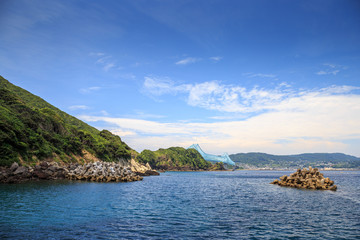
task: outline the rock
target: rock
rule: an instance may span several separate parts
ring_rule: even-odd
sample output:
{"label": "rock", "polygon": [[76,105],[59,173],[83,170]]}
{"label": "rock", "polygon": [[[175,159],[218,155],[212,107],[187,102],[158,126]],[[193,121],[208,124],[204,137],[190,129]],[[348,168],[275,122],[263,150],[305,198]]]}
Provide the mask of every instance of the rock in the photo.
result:
{"label": "rock", "polygon": [[11,164],[10,171],[14,172],[19,166],[18,163],[14,162],[12,165]]}
{"label": "rock", "polygon": [[280,180],[285,181],[287,180],[287,175],[282,175],[284,176],[280,177]]}
{"label": "rock", "polygon": [[55,166],[52,165],[47,169],[53,172],[56,172],[58,168]]}
{"label": "rock", "polygon": [[33,172],[33,176],[34,176],[40,179],[48,179],[49,177],[49,175],[40,170],[36,170]]}
{"label": "rock", "polygon": [[148,170],[144,172],[135,172],[136,175],[141,176],[156,176],[161,174],[156,171],[150,170]]}
{"label": "rock", "polygon": [[276,184],[281,186],[285,186],[298,188],[323,190],[331,190],[336,191],[338,186],[334,185],[334,181],[332,181],[328,178],[325,178],[322,173],[319,172],[317,168],[311,168],[310,166],[308,171],[306,168],[302,169],[303,170],[299,169],[294,173],[290,174],[290,176],[285,175],[281,177],[280,176],[280,181],[277,179],[270,183],[272,184]]}
{"label": "rock", "polygon": [[14,175],[22,174],[26,172],[27,170],[27,168],[23,166],[19,166],[21,167],[18,167],[14,173]]}
{"label": "rock", "polygon": [[44,161],[40,163],[41,169],[45,170],[46,169],[48,168],[48,163]]}
{"label": "rock", "polygon": [[144,176],[159,175],[159,173],[151,169],[150,166],[145,166],[135,162],[133,167],[130,161],[126,160],[119,160],[119,163],[109,162],[100,162],[88,163],[83,165],[70,163],[70,164],[61,166],[55,162],[42,162],[38,165],[31,167],[19,166],[18,163],[13,163],[10,168],[0,168],[0,182],[14,183],[26,180],[37,179],[60,179],[67,178],[71,180],[82,180],[104,182],[124,182],[139,181],[143,179],[142,177],[137,175],[132,169],[135,165],[136,169],[143,172]]}

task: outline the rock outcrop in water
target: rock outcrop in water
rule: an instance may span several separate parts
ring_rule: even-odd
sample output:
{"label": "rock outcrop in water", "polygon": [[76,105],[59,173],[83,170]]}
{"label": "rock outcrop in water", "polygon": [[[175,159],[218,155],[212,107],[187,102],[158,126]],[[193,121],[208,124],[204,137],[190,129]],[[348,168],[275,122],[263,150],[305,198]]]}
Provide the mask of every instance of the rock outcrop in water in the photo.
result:
{"label": "rock outcrop in water", "polygon": [[150,167],[130,162],[130,164],[125,164],[120,161],[119,163],[109,162],[102,162],[100,161],[92,163],[82,164],[75,163],[66,165],[61,165],[56,162],[44,162],[46,161],[32,167],[20,166],[16,162],[12,164],[10,168],[4,167],[0,169],[0,182],[7,183],[15,183],[30,180],[37,180],[41,179],[48,180],[60,179],[81,180],[104,182],[125,182],[138,181],[143,179],[142,176],[159,175],[159,173],[153,171]]}
{"label": "rock outcrop in water", "polygon": [[317,168],[308,167],[310,168],[308,169],[304,168],[303,170],[299,169],[294,173],[290,174],[290,176],[285,175],[281,177],[280,176],[280,180],[276,179],[270,184],[277,184],[277,185],[290,187],[307,189],[320,190],[331,190],[336,191],[338,186],[334,185],[334,181],[330,180],[329,178],[325,178],[322,173],[319,172]]}

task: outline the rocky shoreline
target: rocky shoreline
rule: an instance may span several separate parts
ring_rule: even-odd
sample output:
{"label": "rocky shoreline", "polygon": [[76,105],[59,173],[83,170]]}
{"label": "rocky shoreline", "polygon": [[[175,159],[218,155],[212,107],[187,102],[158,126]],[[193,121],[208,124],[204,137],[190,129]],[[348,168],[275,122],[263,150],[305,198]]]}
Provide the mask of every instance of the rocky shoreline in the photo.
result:
{"label": "rocky shoreline", "polygon": [[44,161],[37,165],[33,166],[21,166],[17,163],[13,163],[10,167],[4,167],[0,168],[0,183],[15,183],[33,180],[53,180],[58,179],[81,180],[100,182],[126,182],[139,181],[143,179],[143,176],[158,175],[160,174],[153,170],[148,166],[144,166],[131,162],[128,164],[109,162],[101,162],[101,161],[83,164],[75,163],[62,165],[56,162],[48,162]]}
{"label": "rocky shoreline", "polygon": [[270,183],[272,184],[276,184],[280,186],[292,187],[297,188],[307,189],[320,190],[329,190],[336,191],[338,186],[334,185],[334,181],[330,180],[329,178],[325,178],[322,173],[321,174],[317,168],[308,167],[310,168],[308,169],[304,168],[303,170],[299,169],[294,173],[290,174],[290,176],[285,175],[281,177],[280,176],[280,180],[277,179]]}

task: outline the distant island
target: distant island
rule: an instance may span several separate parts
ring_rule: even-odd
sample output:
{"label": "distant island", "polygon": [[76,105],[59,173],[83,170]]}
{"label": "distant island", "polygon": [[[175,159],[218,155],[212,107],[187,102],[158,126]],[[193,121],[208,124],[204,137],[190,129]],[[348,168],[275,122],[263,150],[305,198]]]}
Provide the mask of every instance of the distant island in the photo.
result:
{"label": "distant island", "polygon": [[274,155],[263,153],[255,152],[250,153],[243,153],[231,154],[230,157],[236,164],[239,168],[246,169],[293,169],[302,168],[306,167],[311,166],[315,168],[326,169],[360,169],[360,158],[359,158],[341,153],[308,153],[293,155]]}

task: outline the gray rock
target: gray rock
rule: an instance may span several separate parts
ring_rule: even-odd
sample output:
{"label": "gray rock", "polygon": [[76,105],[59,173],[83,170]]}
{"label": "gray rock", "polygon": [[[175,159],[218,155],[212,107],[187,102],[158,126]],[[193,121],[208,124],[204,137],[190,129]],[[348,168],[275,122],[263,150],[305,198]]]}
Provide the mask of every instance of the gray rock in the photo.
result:
{"label": "gray rock", "polygon": [[14,162],[11,166],[10,169],[11,171],[15,171],[19,166],[18,163]]}
{"label": "gray rock", "polygon": [[47,169],[53,172],[57,171],[58,168],[55,166],[51,166]]}
{"label": "gray rock", "polygon": [[22,174],[26,172],[27,170],[27,168],[23,166],[19,166],[21,167],[18,167],[14,173],[15,175],[20,174]]}

